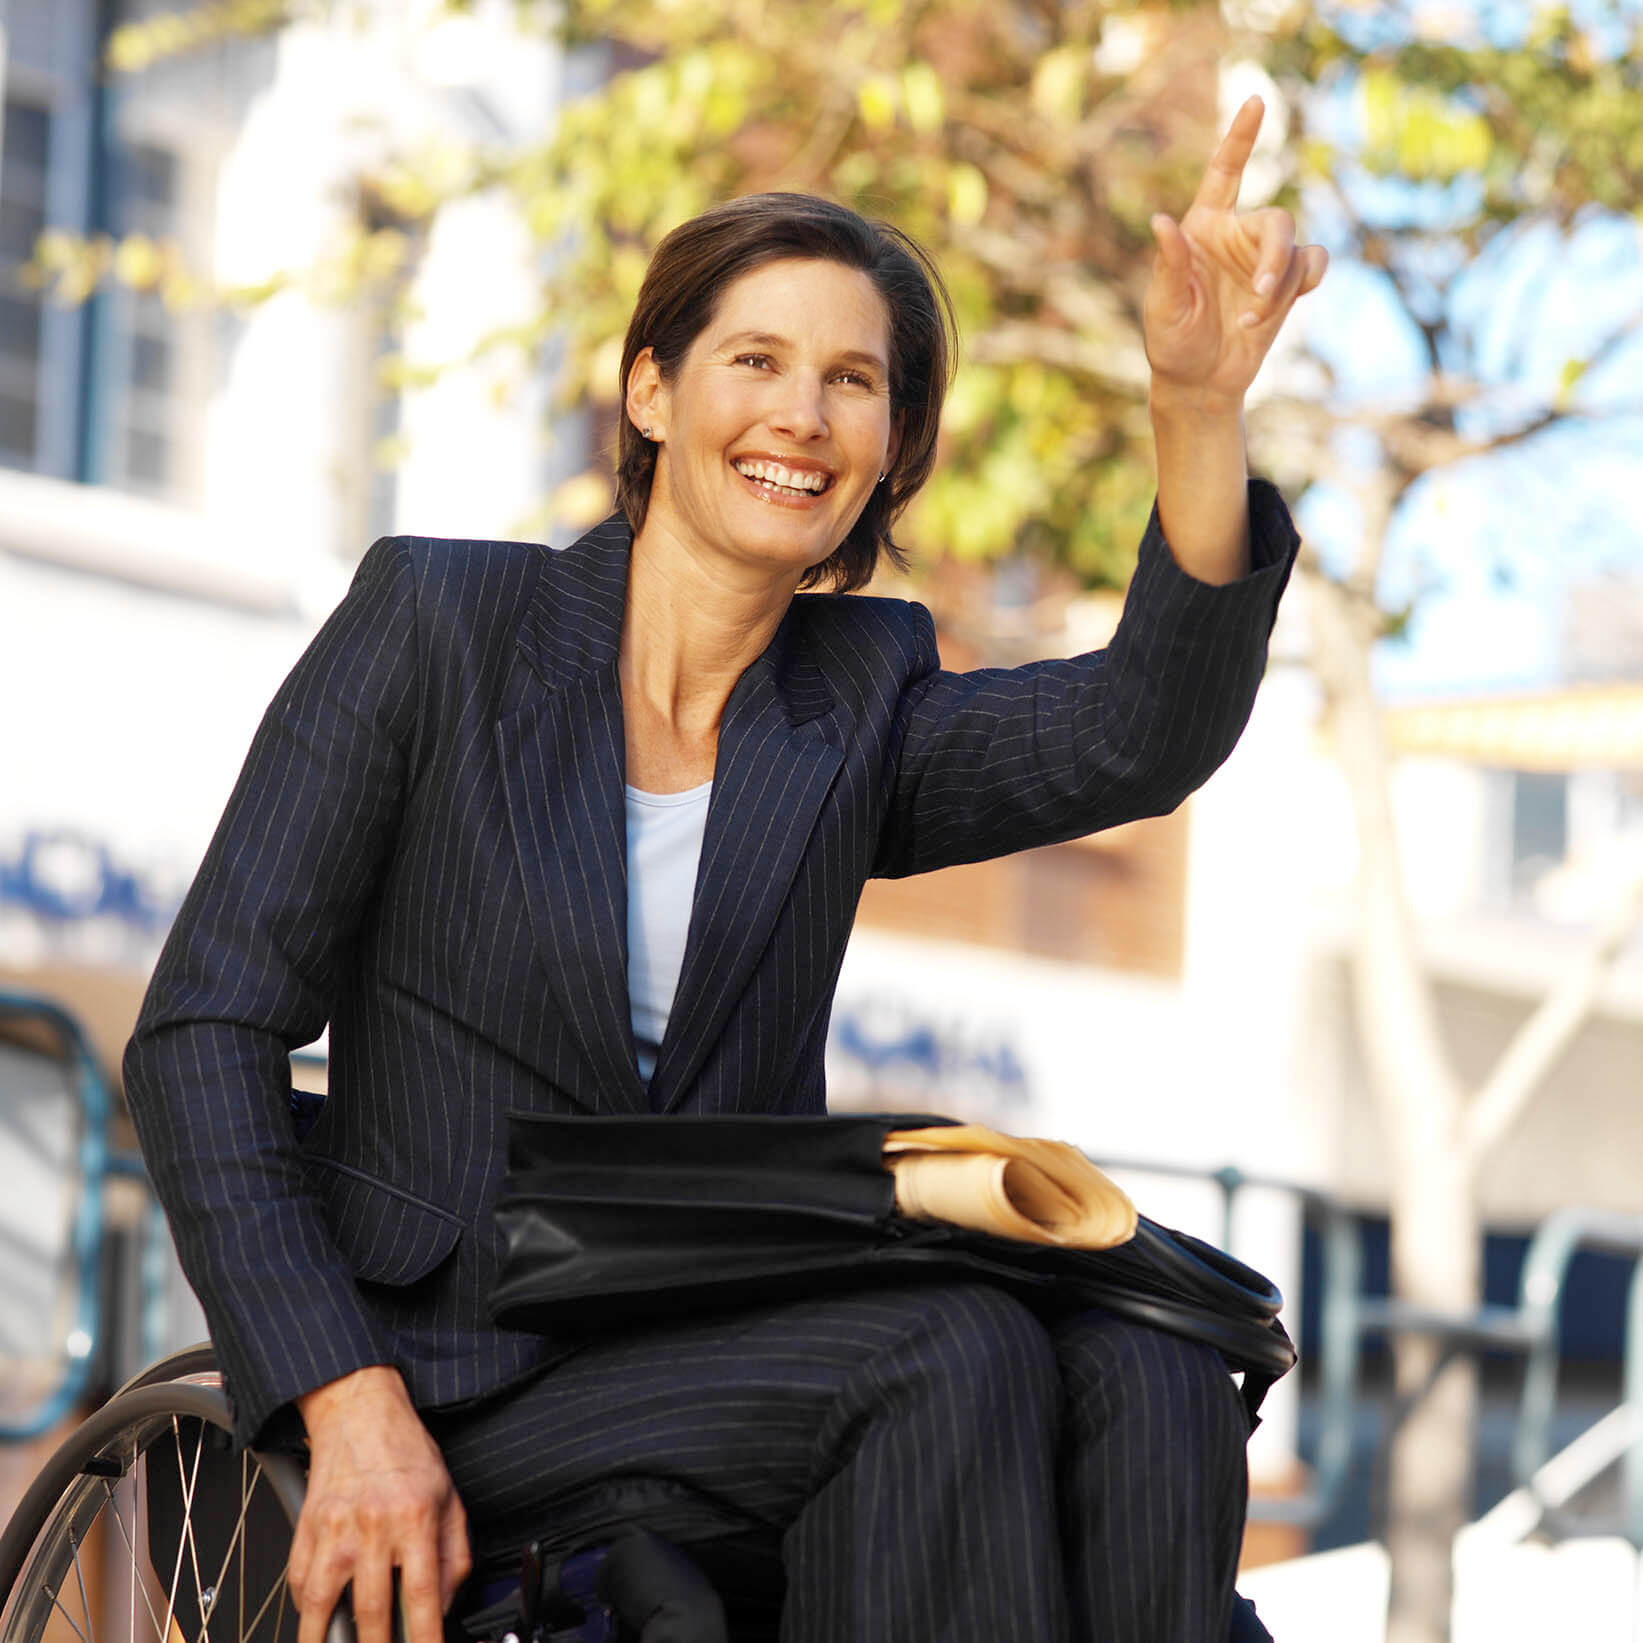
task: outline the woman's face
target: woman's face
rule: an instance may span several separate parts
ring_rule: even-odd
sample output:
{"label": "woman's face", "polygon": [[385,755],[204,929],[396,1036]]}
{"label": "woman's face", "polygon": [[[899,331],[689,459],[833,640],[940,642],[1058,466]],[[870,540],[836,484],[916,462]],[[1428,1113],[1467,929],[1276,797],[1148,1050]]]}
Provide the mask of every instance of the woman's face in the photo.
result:
{"label": "woman's face", "polygon": [[648,350],[640,354],[630,379],[628,411],[638,427],[649,427],[660,448],[644,530],[655,527],[694,549],[798,577],[833,554],[853,525],[894,453],[887,306],[867,274],[830,261],[785,259],[752,270],[725,289],[711,323],[694,340],[671,381],[661,379]]}

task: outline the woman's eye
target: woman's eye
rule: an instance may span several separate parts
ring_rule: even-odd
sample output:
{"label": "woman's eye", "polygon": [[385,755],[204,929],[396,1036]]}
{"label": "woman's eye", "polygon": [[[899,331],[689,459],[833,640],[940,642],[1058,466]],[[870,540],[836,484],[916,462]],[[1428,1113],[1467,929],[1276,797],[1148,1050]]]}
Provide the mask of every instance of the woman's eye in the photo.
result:
{"label": "woman's eye", "polygon": [[839,373],[838,379],[856,386],[871,389],[876,386],[872,379],[863,373],[855,370],[847,370]]}
{"label": "woman's eye", "polygon": [[769,356],[761,354],[746,354],[736,357],[734,363],[751,365],[757,368],[767,367],[771,363]]}

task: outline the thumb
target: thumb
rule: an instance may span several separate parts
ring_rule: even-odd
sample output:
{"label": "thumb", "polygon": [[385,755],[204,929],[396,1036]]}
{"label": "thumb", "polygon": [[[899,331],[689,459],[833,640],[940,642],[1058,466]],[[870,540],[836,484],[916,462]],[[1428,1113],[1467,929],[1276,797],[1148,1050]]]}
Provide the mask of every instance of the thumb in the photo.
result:
{"label": "thumb", "polygon": [[1158,253],[1158,262],[1161,269],[1172,275],[1184,276],[1191,271],[1191,253],[1181,228],[1171,216],[1162,211],[1151,216],[1150,223]]}
{"label": "thumb", "polygon": [[1153,275],[1160,296],[1171,306],[1186,306],[1190,300],[1190,286],[1193,268],[1191,252],[1180,226],[1166,213],[1160,212],[1153,215],[1150,222],[1157,250]]}

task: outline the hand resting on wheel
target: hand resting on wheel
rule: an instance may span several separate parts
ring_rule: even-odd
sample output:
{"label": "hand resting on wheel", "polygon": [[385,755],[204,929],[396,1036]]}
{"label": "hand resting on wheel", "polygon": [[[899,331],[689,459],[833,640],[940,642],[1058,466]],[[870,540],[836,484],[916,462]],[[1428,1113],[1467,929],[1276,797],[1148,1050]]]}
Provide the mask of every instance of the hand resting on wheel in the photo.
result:
{"label": "hand resting on wheel", "polygon": [[364,1368],[310,1391],[296,1400],[308,1432],[311,1454],[308,1488],[290,1554],[289,1584],[301,1616],[297,1643],[321,1643],[332,1611],[350,1582],[358,1643],[391,1643],[395,1576],[398,1571],[406,1643],[442,1643],[442,1616],[471,1565],[464,1510],[436,1445],[418,1417],[398,1372],[383,1365]]}

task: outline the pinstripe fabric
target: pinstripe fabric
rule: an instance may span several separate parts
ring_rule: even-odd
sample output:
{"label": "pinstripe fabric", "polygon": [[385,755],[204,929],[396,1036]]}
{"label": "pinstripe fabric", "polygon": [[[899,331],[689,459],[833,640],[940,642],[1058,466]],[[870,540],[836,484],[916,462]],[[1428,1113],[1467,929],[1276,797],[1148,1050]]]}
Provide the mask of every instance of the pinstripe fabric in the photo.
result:
{"label": "pinstripe fabric", "polygon": [[715,1543],[737,1534],[741,1577],[722,1586],[732,1600],[746,1583],[747,1543],[763,1544],[777,1593],[786,1563],[785,1643],[1074,1640],[1078,1643],[1203,1643],[1226,1638],[1245,1505],[1245,1416],[1223,1364],[1212,1350],[1099,1313],[1079,1314],[1048,1331],[1016,1301],[988,1288],[954,1283],[813,1300],[606,1339],[488,1405],[435,1418],[433,1428],[468,1508],[477,1555],[496,1568],[516,1564],[519,1547],[538,1535],[565,1552],[631,1520],[697,1547],[711,1569]]}
{"label": "pinstripe fabric", "polygon": [[1056,1333],[1056,1350],[1065,1391],[1060,1449],[1060,1525],[1066,1558],[1073,1639],[1113,1643],[1218,1643],[1227,1636],[1247,1500],[1246,1419],[1224,1365],[1213,1349],[1093,1311],[1071,1321]]}
{"label": "pinstripe fabric", "polygon": [[[617,665],[630,533],[614,518],[560,554],[526,544],[384,538],[364,558],[352,588],[274,699],[160,961],[126,1058],[126,1087],[145,1153],[225,1368],[243,1441],[297,1393],[369,1362],[397,1363],[423,1407],[477,1397],[564,1355],[563,1344],[492,1328],[482,1308],[500,1249],[492,1220],[507,1113],[643,1110],[626,997],[623,736]],[[726,708],[682,975],[647,1101],[659,1110],[821,1112],[827,1015],[862,882],[1045,843],[1173,807],[1231,748],[1247,716],[1296,539],[1277,493],[1257,482],[1250,491],[1257,571],[1218,590],[1184,577],[1152,523],[1120,630],[1105,654],[966,676],[940,671],[929,614],[901,601],[810,595],[796,599],[767,650],[740,679]],[[331,1027],[331,1095],[300,1146],[290,1133],[286,1053]]]}
{"label": "pinstripe fabric", "polygon": [[630,1511],[624,1480],[657,1477],[682,1490],[677,1507],[661,1496],[640,1515],[662,1532],[700,1541],[704,1502],[730,1526],[757,1526],[773,1555],[784,1554],[790,1585],[783,1642],[1030,1643],[1066,1637],[1066,1609],[1052,1511],[1059,1386],[1050,1338],[1019,1302],[983,1285],[924,1286],[764,1309],[740,1319],[658,1330],[591,1347],[500,1408],[434,1425],[484,1552],[519,1545],[535,1531],[576,1538],[603,1528],[605,1498]]}

